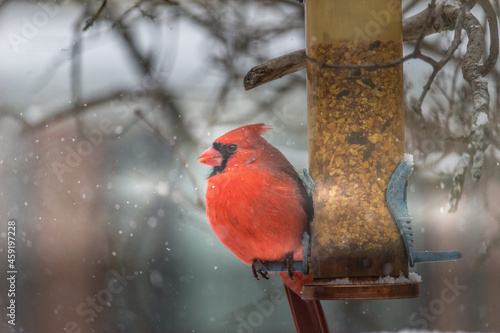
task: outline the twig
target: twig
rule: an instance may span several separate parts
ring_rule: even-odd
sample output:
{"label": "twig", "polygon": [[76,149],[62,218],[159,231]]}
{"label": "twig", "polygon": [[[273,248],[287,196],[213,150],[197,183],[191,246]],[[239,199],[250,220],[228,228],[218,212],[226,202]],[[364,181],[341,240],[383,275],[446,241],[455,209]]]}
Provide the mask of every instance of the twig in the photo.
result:
{"label": "twig", "polygon": [[[448,63],[459,46],[461,42],[461,35],[463,27],[463,16],[460,10],[460,14],[457,16],[455,26],[454,38],[450,46],[447,50],[444,56],[437,62],[428,62],[433,66],[433,71],[429,77],[423,89],[417,104],[417,113],[419,114],[421,121],[421,126],[424,127],[424,122],[423,120],[421,107],[426,96],[431,87],[434,80],[439,71]],[[419,49],[418,44],[415,47],[415,49]],[[419,39],[423,38],[423,33]]]}
{"label": "twig", "polygon": [[94,24],[94,23],[100,16],[104,10],[104,9],[106,6],[107,0],[103,0],[103,1],[100,7],[96,13],[90,18],[87,20],[85,25],[82,30],[83,31],[85,31]]}
{"label": "twig", "polygon": [[430,4],[429,4],[426,12],[426,16],[422,18],[422,22],[424,23],[420,28],[420,32],[417,36],[416,40],[415,47],[414,49],[419,51],[420,53],[420,47],[424,38],[426,35],[427,31],[429,31],[433,25],[437,18],[436,7],[436,0],[432,0]]}
{"label": "twig", "polygon": [[[123,24],[123,22],[124,18],[128,16],[134,9],[138,9],[141,11],[142,15],[149,18],[152,20],[156,17],[143,10],[140,6],[141,4],[146,2],[150,2],[152,1],[144,0],[140,0],[133,5],[125,10],[113,23],[112,28],[114,28],[118,26]],[[175,1],[171,0],[162,0],[164,1],[160,1],[152,2],[153,7],[156,6],[164,6],[166,5],[175,6],[179,5],[179,3]]]}
{"label": "twig", "polygon": [[122,25],[122,22],[125,17],[128,16],[131,11],[135,9],[140,7],[140,4],[144,2],[144,0],[139,0],[139,1],[134,4],[134,5],[130,7],[121,14],[115,21],[112,26],[112,28],[114,28],[119,25]]}
{"label": "twig", "polygon": [[71,98],[71,102],[76,105],[80,104],[81,90],[81,60],[82,45],[83,41],[82,38],[82,34],[79,28],[81,23],[86,15],[85,11],[81,16],[76,22],[74,26],[73,39],[73,46],[71,52],[71,69],[70,76]]}

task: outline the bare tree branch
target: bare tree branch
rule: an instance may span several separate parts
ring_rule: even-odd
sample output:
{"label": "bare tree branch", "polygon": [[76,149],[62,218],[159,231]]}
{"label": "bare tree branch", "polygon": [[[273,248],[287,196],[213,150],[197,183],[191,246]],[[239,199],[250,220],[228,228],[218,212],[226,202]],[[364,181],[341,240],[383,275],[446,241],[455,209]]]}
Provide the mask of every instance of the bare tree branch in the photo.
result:
{"label": "bare tree branch", "polygon": [[75,117],[96,107],[102,106],[114,100],[118,100],[124,95],[128,94],[128,91],[117,91],[117,92],[104,95],[104,96],[97,97],[91,100],[86,100],[85,105],[79,104],[74,104],[68,108],[64,108],[56,112],[52,115],[30,126],[23,129],[23,132],[32,131],[36,131],[43,130],[53,125],[72,117]]}
{"label": "bare tree branch", "polygon": [[[449,30],[453,30],[455,27],[456,18],[459,14],[456,10],[456,5],[451,2],[441,0],[436,3],[434,7],[432,2],[429,7],[417,14],[403,20],[403,41],[407,41],[416,40],[421,34],[424,28],[424,36]],[[429,17],[433,17],[433,23],[429,26],[426,22],[428,21]]]}
{"label": "bare tree branch", "polygon": [[278,79],[285,75],[293,73],[304,68],[306,56],[305,50],[299,50],[280,57],[272,59],[251,69],[244,78],[244,86],[245,90],[249,90],[268,82],[274,80]]}
{"label": "bare tree branch", "polygon": [[493,69],[495,65],[498,58],[499,52],[499,36],[498,27],[497,16],[493,7],[488,0],[480,0],[480,4],[485,12],[487,21],[488,21],[490,34],[490,50],[489,55],[487,59],[484,63],[481,69],[481,75],[485,76]]}
{"label": "bare tree branch", "polygon": [[482,74],[482,67],[479,63],[483,57],[484,47],[484,30],[477,19],[471,14],[469,6],[461,6],[465,16],[464,26],[469,38],[467,49],[462,65],[462,71],[464,78],[469,84],[472,90],[473,110],[473,118],[472,125],[469,131],[469,137],[467,149],[462,155],[456,167],[448,202],[448,211],[452,212],[456,211],[458,203],[462,195],[465,176],[471,162],[471,171],[472,180],[477,181],[480,179],[484,160],[484,152],[488,147],[490,143],[486,135],[486,128],[489,122],[489,95],[487,82]]}
{"label": "bare tree branch", "polygon": [[[442,0],[437,2],[432,0],[428,8],[415,15],[403,20],[403,41],[408,41],[417,40],[415,50],[421,50],[418,46],[420,42],[425,36],[443,31],[456,29],[457,18],[460,12],[457,5],[452,2]],[[245,89],[249,90],[263,84],[282,77],[283,76],[305,68],[306,62],[306,54],[305,50],[299,50],[267,61],[252,68],[245,77],[244,82]],[[431,58],[423,55],[418,52],[401,59],[383,65],[383,67],[376,67],[369,65],[365,67],[355,67],[368,69],[390,67],[398,64],[409,59],[418,58],[427,62],[434,66],[438,64]],[[350,68],[348,64],[340,67],[328,67],[331,68]]]}

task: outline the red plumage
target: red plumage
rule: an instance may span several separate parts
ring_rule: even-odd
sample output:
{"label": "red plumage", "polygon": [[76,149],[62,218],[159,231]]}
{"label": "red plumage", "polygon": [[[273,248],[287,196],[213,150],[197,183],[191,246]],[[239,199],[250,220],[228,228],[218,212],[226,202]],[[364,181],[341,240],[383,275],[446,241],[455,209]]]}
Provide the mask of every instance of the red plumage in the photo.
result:
{"label": "red plumage", "polygon": [[[241,127],[227,133],[218,138],[211,147],[199,157],[200,162],[215,168],[207,181],[208,185],[206,195],[207,217],[215,233],[222,243],[242,261],[250,265],[255,258],[264,261],[283,261],[287,253],[293,252],[293,260],[302,260],[302,235],[308,228],[309,221],[312,217],[312,201],[308,196],[306,190],[294,168],[280,151],[266,141],[261,135],[272,128],[263,124],[255,124]],[[286,273],[280,273],[284,283],[300,295],[303,284],[311,280],[310,276],[305,276],[300,272],[295,274],[293,282]]]}

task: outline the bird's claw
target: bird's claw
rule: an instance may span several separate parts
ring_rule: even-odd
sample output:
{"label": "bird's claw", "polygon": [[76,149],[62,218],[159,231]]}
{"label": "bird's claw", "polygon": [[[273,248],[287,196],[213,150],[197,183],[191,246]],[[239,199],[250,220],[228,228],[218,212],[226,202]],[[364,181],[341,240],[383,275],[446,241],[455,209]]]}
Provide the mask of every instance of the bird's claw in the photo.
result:
{"label": "bird's claw", "polygon": [[291,280],[293,280],[293,276],[295,272],[294,267],[294,265],[293,252],[288,252],[286,255],[284,260],[283,261],[282,268],[287,270],[289,276]]}
{"label": "bird's claw", "polygon": [[[269,279],[267,269],[268,269],[268,268],[262,260],[258,259],[253,259],[252,264],[252,271],[254,276],[258,281],[259,279],[259,274],[262,278],[266,279]],[[266,270],[262,270],[265,269],[266,269]]]}

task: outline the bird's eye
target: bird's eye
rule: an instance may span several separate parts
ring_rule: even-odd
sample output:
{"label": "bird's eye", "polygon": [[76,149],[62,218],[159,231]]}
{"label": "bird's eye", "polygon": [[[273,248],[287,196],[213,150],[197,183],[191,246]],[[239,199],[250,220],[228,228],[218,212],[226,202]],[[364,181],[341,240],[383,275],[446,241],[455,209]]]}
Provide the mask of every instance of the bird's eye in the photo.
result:
{"label": "bird's eye", "polygon": [[229,154],[230,152],[230,154],[235,152],[237,148],[237,145],[233,144],[231,144],[227,146],[227,150]]}

